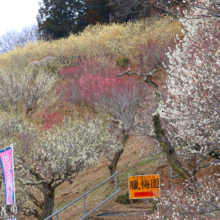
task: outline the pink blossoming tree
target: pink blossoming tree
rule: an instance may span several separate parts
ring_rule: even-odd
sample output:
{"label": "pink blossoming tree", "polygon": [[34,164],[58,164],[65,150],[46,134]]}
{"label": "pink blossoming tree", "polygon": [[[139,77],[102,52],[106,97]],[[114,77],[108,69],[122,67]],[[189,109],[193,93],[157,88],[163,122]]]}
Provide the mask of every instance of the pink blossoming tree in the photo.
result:
{"label": "pink blossoming tree", "polygon": [[112,159],[108,158],[110,162],[109,168],[111,175],[115,172],[117,164],[122,153],[123,153],[126,142],[131,132],[135,130],[137,113],[141,103],[145,98],[145,88],[138,79],[133,79],[130,81],[124,78],[117,79],[116,77],[120,72],[121,68],[116,68],[112,63],[104,64],[97,61],[83,61],[77,67],[73,67],[62,71],[62,74],[68,79],[66,84],[62,87],[61,92],[65,100],[70,101],[76,104],[84,105],[102,117],[107,114],[108,120],[111,121],[111,125],[118,130],[118,135],[122,147],[116,153]]}

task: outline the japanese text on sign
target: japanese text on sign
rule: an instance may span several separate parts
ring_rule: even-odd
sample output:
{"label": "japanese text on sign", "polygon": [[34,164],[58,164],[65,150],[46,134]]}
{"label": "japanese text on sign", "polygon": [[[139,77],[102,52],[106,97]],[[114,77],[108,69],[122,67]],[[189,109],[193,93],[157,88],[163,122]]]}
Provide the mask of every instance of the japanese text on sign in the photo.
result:
{"label": "japanese text on sign", "polygon": [[20,204],[10,204],[8,205],[1,205],[0,208],[0,219],[5,219],[18,218],[20,215],[21,209]]}
{"label": "japanese text on sign", "polygon": [[159,197],[160,195],[160,191],[159,174],[155,174],[155,175],[134,176],[130,176],[129,179],[129,195],[130,199],[150,198],[155,197]]}

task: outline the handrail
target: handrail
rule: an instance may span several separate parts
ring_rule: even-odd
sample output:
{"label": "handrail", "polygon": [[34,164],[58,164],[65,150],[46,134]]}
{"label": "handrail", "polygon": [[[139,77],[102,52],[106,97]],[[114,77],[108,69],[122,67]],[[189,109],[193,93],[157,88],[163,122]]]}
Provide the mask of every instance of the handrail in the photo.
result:
{"label": "handrail", "polygon": [[[48,220],[54,216],[56,216],[56,220],[58,220],[58,213],[59,213],[82,198],[84,198],[84,214],[83,218],[79,219],[82,220],[86,218],[86,217],[98,208],[107,201],[115,195],[117,196],[117,194],[119,191],[117,188],[117,175],[120,173],[115,171],[115,174],[114,174],[110,177],[92,189],[87,192],[84,192],[84,194],[64,207],[59,210],[56,210],[55,213],[51,215],[45,219],[43,220]],[[114,193],[102,202],[96,207],[90,211],[90,212],[86,214],[86,209],[85,211],[86,207],[85,206],[86,202],[85,204],[86,195],[87,195],[100,186],[112,178],[115,177],[115,193]]]}
{"label": "handrail", "polygon": [[115,193],[110,196],[96,207],[93,209],[82,218],[79,220],[83,220],[90,214],[102,205],[111,198],[119,192],[119,191],[118,189]]}
{"label": "handrail", "polygon": [[[170,167],[171,181],[171,191],[173,187],[173,184],[172,179],[177,177],[181,175],[179,174],[178,174],[174,176],[172,174],[172,166]],[[212,165],[216,163],[219,163],[220,161],[220,160],[216,160],[218,161],[215,161],[211,163],[201,166],[201,168],[208,167],[206,166]]]}

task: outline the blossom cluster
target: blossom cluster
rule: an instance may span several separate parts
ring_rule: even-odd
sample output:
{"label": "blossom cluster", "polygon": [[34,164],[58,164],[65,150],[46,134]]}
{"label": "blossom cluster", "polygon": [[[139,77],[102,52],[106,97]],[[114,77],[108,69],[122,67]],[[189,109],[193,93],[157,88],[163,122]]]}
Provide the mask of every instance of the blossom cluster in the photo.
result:
{"label": "blossom cluster", "polygon": [[33,211],[39,204],[44,202],[45,196],[49,193],[54,193],[56,187],[64,182],[73,178],[80,172],[89,167],[90,165],[99,163],[104,159],[110,157],[113,153],[121,148],[121,144],[118,140],[114,129],[110,130],[108,123],[105,118],[97,118],[93,117],[83,118],[75,117],[63,120],[61,124],[55,125],[49,129],[37,129],[36,126],[20,120],[2,117],[0,120],[0,138],[1,136],[0,146],[4,147],[12,143],[14,144],[14,150],[16,173],[16,178],[17,198],[24,206]]}
{"label": "blossom cluster", "polygon": [[[212,176],[206,176],[198,179],[196,183],[191,183],[187,181],[182,184],[174,189],[167,189],[166,187],[162,187],[162,191],[159,203],[158,204],[161,208],[160,212],[160,216],[164,217],[161,219],[171,219],[175,220],[186,219],[217,219],[220,214],[220,192],[219,183],[217,183],[216,177]],[[159,219],[159,212],[149,216],[149,219],[155,219],[156,215]]]}
{"label": "blossom cluster", "polygon": [[146,88],[137,78],[129,79],[129,81],[124,77],[117,78],[117,75],[121,72],[120,68],[115,66],[112,62],[107,62],[104,64],[101,62],[94,60],[86,60],[79,63],[78,66],[62,70],[61,73],[65,80],[63,84],[59,89],[59,93],[64,100],[72,102],[75,104],[85,105],[90,108],[100,113],[104,111],[113,118],[123,123],[126,130],[131,130],[135,122],[135,119],[140,102],[144,100],[146,92]]}
{"label": "blossom cluster", "polygon": [[6,112],[23,113],[23,110],[27,115],[31,115],[39,109],[43,104],[45,99],[48,95],[57,79],[56,77],[46,72],[40,71],[35,73],[31,67],[30,67],[23,70],[23,71],[19,70],[15,70],[11,68],[5,68],[1,69],[0,74],[1,83],[0,86],[0,108]]}
{"label": "blossom cluster", "polygon": [[183,26],[183,31],[185,35],[182,40],[177,37],[178,43],[175,50],[168,52],[169,64],[166,68],[168,74],[167,87],[167,98],[165,106],[161,108],[161,114],[169,123],[174,129],[168,131],[171,143],[179,145],[180,141],[184,141],[186,146],[183,150],[183,156],[185,155],[188,159],[194,156],[198,159],[206,157],[214,150],[219,150],[219,145],[220,129],[219,131],[220,117],[219,112],[220,76],[219,72],[220,66],[220,40],[219,36],[220,32],[220,19],[216,17],[202,17],[199,19],[191,19],[195,16],[209,12],[196,8],[189,12],[185,12],[185,17],[181,19]]}

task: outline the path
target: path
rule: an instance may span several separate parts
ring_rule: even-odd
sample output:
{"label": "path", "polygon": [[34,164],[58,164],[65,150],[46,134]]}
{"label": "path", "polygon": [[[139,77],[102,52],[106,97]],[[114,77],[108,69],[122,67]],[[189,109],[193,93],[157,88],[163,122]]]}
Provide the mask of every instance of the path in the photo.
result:
{"label": "path", "polygon": [[133,220],[142,220],[146,219],[144,213],[150,213],[151,211],[152,204],[141,203],[137,203],[126,205],[125,205],[111,201],[112,202],[107,203],[101,208],[96,212],[87,218],[89,220],[124,220],[128,219]]}

